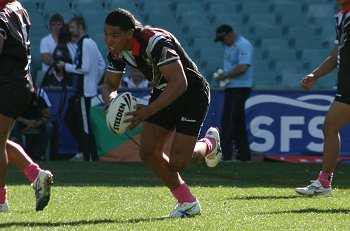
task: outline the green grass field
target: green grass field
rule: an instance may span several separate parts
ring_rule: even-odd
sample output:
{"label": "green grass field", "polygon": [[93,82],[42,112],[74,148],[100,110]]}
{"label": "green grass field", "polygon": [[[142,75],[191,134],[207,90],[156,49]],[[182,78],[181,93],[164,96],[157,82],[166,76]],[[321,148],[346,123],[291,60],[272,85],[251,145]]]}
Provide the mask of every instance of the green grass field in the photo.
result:
{"label": "green grass field", "polygon": [[0,213],[0,229],[9,230],[159,230],[292,230],[350,230],[349,216],[350,208],[350,177],[349,164],[339,164],[336,169],[333,185],[334,191],[333,196],[323,197],[304,197],[296,194],[293,189],[298,186],[303,186],[318,175],[321,166],[317,164],[292,164],[271,162],[255,163],[226,163],[212,169],[207,167],[202,163],[182,174],[194,193],[201,203],[203,211],[202,215],[193,218],[179,219],[161,219],[175,207],[175,201],[169,192],[143,163],[66,162],[62,161],[55,162],[41,162],[42,167],[52,170],[54,174],[54,185],[51,200],[47,208],[40,212],[35,212],[34,205],[34,194],[22,172],[14,168],[10,168],[8,180],[10,211],[6,213]]}

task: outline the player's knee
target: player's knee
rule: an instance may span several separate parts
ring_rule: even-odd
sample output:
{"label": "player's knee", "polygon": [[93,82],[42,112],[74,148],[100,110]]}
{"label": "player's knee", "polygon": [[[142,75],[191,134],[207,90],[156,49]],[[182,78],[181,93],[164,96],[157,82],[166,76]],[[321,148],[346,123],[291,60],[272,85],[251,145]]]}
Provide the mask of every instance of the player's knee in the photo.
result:
{"label": "player's knee", "polygon": [[147,163],[151,162],[156,161],[157,156],[154,152],[140,151],[139,155],[141,159],[143,162]]}
{"label": "player's knee", "polygon": [[338,134],[340,130],[331,125],[327,123],[325,123],[322,129],[324,137],[337,136],[338,136]]}
{"label": "player's knee", "polygon": [[141,159],[143,162],[147,162],[148,159],[146,154],[144,153],[146,152],[140,152],[139,155]]}
{"label": "player's knee", "polygon": [[170,165],[171,170],[175,172],[182,172],[186,170],[188,167],[188,163],[187,165],[186,161],[182,160],[177,160],[179,159],[173,160],[171,159],[169,163]]}

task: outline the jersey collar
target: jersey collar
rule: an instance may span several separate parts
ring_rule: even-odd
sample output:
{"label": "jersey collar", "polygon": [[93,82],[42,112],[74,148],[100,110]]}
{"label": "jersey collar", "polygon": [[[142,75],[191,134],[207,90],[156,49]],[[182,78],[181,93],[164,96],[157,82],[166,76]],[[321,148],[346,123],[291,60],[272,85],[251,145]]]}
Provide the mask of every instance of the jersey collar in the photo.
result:
{"label": "jersey collar", "polygon": [[341,13],[345,13],[350,11],[350,4],[346,6],[339,12]]}
{"label": "jersey collar", "polygon": [[[135,38],[133,38],[132,43],[132,55],[135,56],[140,56],[141,45],[140,44]],[[121,58],[121,53],[116,53],[118,54],[114,55],[114,59],[118,60],[119,59]]]}
{"label": "jersey collar", "polygon": [[132,55],[135,56],[140,56],[140,52],[141,46],[139,42],[134,38],[136,37],[133,37],[133,42]]}

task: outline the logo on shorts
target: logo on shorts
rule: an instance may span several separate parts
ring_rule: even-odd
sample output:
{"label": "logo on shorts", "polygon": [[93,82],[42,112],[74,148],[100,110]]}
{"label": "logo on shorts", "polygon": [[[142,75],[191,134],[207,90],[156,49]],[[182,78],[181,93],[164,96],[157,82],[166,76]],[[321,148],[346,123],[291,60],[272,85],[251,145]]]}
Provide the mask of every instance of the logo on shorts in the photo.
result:
{"label": "logo on shorts", "polygon": [[181,121],[186,122],[195,123],[196,121],[197,120],[187,118],[185,117],[181,117]]}

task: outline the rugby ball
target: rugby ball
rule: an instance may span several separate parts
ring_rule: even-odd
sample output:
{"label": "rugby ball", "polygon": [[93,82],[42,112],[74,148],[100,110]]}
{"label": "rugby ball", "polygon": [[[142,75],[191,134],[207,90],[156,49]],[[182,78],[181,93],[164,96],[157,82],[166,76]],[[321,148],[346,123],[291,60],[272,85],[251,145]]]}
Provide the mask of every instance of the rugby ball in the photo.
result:
{"label": "rugby ball", "polygon": [[117,135],[121,135],[125,133],[127,128],[130,124],[130,122],[123,122],[127,119],[131,118],[133,116],[127,115],[125,114],[128,112],[133,111],[136,109],[134,107],[137,103],[137,99],[129,92],[124,92],[126,93],[119,94],[112,100],[109,106],[108,110],[106,114],[106,120],[107,126],[113,133]]}

